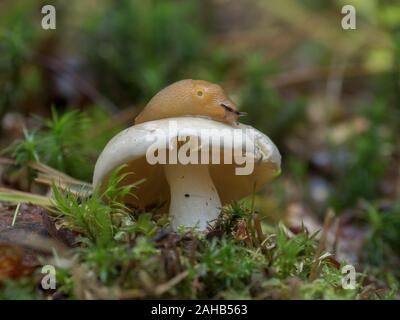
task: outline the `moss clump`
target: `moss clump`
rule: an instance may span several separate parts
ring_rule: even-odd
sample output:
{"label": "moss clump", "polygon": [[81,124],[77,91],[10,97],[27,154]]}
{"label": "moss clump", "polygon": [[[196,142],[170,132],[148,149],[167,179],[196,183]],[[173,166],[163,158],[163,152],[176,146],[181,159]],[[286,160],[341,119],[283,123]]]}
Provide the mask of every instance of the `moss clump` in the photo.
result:
{"label": "moss clump", "polygon": [[[54,206],[58,222],[80,235],[76,237],[78,246],[57,254],[67,260],[57,264],[57,289],[51,293],[51,297],[76,298],[169,298],[186,299],[209,298],[280,299],[358,299],[363,288],[359,283],[354,290],[344,290],[341,285],[341,270],[329,253],[323,252],[316,258],[318,241],[315,233],[310,235],[304,227],[294,235],[282,224],[275,227],[261,224],[259,216],[239,202],[223,208],[219,218],[206,234],[199,234],[192,230],[170,231],[166,217],[149,213],[140,213],[123,205],[119,199],[128,192],[133,192],[132,186],[121,188],[116,187],[121,178],[117,174],[120,168],[111,177],[105,193],[100,195],[96,190],[90,195],[72,193],[53,186]],[[314,280],[310,280],[310,273],[316,263],[318,271]],[[35,292],[26,290],[26,284],[20,285],[22,292]],[[43,292],[34,293],[36,298],[43,297]],[[374,292],[362,298],[374,298]],[[12,285],[18,288],[20,284],[16,282]],[[3,284],[7,290],[10,284]]]}

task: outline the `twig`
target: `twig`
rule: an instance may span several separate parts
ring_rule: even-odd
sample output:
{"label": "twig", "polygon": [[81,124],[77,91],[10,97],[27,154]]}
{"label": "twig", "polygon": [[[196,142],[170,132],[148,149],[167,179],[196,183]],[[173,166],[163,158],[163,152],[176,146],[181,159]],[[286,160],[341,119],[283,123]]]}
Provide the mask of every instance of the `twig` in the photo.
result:
{"label": "twig", "polygon": [[318,272],[320,260],[319,259],[320,256],[325,247],[328,230],[332,220],[334,218],[335,214],[333,210],[334,209],[328,209],[327,213],[325,217],[324,223],[321,235],[318,246],[315,253],[313,263],[310,274],[309,279],[311,281],[315,280],[316,277]]}
{"label": "twig", "polygon": [[340,232],[341,222],[341,218],[339,217],[335,220],[334,229],[334,238],[332,246],[333,254],[335,254],[336,256],[338,244]]}
{"label": "twig", "polygon": [[254,222],[254,226],[256,231],[258,240],[258,244],[260,247],[264,255],[268,255],[269,257],[269,252],[265,243],[265,239],[266,239],[262,231],[262,228],[260,220],[258,214],[254,214],[254,219],[253,217]]}
{"label": "twig", "polygon": [[[28,167],[37,171],[38,171],[38,175],[35,179],[36,182],[46,185],[51,186],[55,183],[64,190],[68,190],[75,194],[89,194],[92,190],[92,186],[90,183],[78,180],[62,172],[44,164],[39,162],[30,161],[24,164]],[[19,164],[15,160],[4,158],[0,158],[0,164],[13,165]],[[10,192],[15,193],[14,190],[8,189],[4,189],[3,192]]]}
{"label": "twig", "polygon": [[67,183],[85,186],[92,186],[89,183],[82,181],[76,179],[58,170],[39,162],[29,162],[27,165],[43,174],[42,177],[46,177],[54,179],[60,180]]}
{"label": "twig", "polygon": [[2,157],[0,157],[0,165],[13,165],[17,163],[14,160]]}
{"label": "twig", "polygon": [[[331,68],[311,68],[307,69],[299,69],[282,73],[278,75],[278,76],[271,80],[267,81],[268,84],[275,87],[283,87],[296,85],[328,78],[331,73]],[[343,78],[350,77],[360,77],[368,75],[376,75],[388,73],[394,72],[390,70],[386,70],[372,71],[357,67],[348,67],[343,73]]]}
{"label": "twig", "polygon": [[163,284],[157,286],[154,290],[155,295],[159,296],[166,292],[183,280],[185,278],[188,276],[189,272],[188,270],[185,271],[179,274],[167,282]]}
{"label": "twig", "polygon": [[47,208],[52,206],[52,203],[50,198],[45,196],[38,195],[31,193],[0,187],[0,201],[6,202],[17,203],[29,203],[37,205],[43,207]]}
{"label": "twig", "polygon": [[254,229],[252,226],[252,221],[254,216],[255,198],[256,187],[256,183],[254,183],[253,188],[252,196],[251,209],[250,216],[247,221],[247,226],[248,234],[252,244],[253,247],[254,245],[254,241],[256,241],[257,240],[255,234]]}
{"label": "twig", "polygon": [[12,221],[11,226],[13,227],[15,224],[17,216],[19,213],[20,208],[21,204],[22,203],[18,203],[14,212],[13,220]]}

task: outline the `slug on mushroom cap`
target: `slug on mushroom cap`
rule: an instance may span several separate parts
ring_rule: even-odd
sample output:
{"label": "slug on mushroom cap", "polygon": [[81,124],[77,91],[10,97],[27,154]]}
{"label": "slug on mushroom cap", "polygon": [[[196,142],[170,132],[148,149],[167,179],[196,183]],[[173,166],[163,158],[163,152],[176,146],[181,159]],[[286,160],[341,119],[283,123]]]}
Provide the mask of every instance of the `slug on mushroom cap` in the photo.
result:
{"label": "slug on mushroom cap", "polygon": [[227,97],[223,89],[218,85],[202,80],[185,79],[174,83],[168,86],[155,95],[149,102],[141,113],[135,118],[135,124],[142,123],[148,121],[181,116],[204,116],[214,120],[233,124],[239,117],[247,114],[238,110],[234,102]]}

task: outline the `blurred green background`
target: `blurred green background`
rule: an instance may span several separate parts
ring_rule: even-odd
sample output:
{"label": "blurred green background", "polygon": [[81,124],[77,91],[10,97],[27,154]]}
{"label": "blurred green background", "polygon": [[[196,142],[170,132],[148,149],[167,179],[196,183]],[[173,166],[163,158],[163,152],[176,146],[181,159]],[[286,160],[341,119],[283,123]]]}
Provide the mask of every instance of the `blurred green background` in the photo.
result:
{"label": "blurred green background", "polygon": [[[166,85],[183,78],[202,79],[221,84],[240,108],[250,114],[242,120],[266,133],[277,145],[283,156],[282,176],[256,196],[256,208],[274,222],[283,219],[297,226],[303,220],[310,229],[320,227],[327,208],[333,208],[340,218],[343,254],[356,254],[370,266],[399,271],[400,235],[400,6],[399,1],[360,0],[356,1],[224,0],[182,1],[132,0],[108,1],[104,0],[64,1],[5,0],[0,2],[0,147],[7,148],[20,138],[23,142],[10,149],[21,160],[40,160],[77,178],[90,181],[96,158],[107,140],[120,129],[132,124],[135,116],[152,96]],[[341,26],[341,7],[346,4],[354,4],[357,15],[357,30],[343,30]],[[42,30],[40,9],[45,4],[53,4],[57,11],[56,30]],[[0,183],[24,190],[31,188],[9,177]]]}

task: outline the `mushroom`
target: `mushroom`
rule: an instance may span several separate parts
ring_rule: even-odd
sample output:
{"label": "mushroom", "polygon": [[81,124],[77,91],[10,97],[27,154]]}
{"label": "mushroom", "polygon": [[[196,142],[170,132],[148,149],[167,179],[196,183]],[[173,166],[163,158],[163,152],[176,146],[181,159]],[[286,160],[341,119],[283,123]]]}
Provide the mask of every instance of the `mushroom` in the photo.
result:
{"label": "mushroom", "polygon": [[144,122],[125,129],[110,140],[97,160],[93,180],[94,186],[104,187],[111,172],[120,165],[126,164],[122,172],[133,172],[134,174],[126,176],[121,183],[129,184],[142,178],[146,179],[135,192],[136,197],[128,196],[123,200],[127,203],[142,210],[155,207],[164,212],[169,211],[172,227],[175,231],[180,225],[188,227],[196,227],[200,230],[205,230],[210,223],[217,218],[223,205],[250,195],[261,188],[274,177],[280,173],[281,156],[273,142],[265,135],[252,127],[241,124],[232,125],[200,117],[183,116]]}

